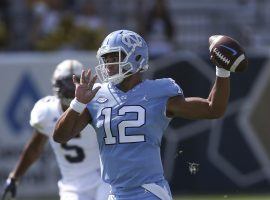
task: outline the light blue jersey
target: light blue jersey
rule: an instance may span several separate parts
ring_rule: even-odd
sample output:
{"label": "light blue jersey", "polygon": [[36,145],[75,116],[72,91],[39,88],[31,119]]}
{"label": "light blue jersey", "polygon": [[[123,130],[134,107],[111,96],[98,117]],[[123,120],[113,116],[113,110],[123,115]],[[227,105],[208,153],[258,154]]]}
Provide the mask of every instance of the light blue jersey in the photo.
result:
{"label": "light blue jersey", "polygon": [[171,119],[166,116],[166,106],[168,98],[174,96],[183,95],[181,88],[173,80],[168,78],[153,80],[146,80],[136,86],[132,89],[125,93],[109,83],[102,84],[101,88],[98,92],[95,97],[87,106],[88,109],[93,119],[92,124],[96,130],[98,139],[102,164],[102,174],[103,180],[111,185],[114,190],[118,190],[137,187],[145,184],[158,182],[164,180],[163,170],[160,153],[160,148],[162,136]]}

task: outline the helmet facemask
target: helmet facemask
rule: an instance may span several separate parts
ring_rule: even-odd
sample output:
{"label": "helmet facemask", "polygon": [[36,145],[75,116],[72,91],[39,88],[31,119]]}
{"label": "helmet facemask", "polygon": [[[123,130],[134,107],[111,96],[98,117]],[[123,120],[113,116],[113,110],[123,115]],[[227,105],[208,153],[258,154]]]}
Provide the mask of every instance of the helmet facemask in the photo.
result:
{"label": "helmet facemask", "polygon": [[[128,58],[126,53],[120,48],[111,48],[110,51],[103,52],[99,52],[97,57],[98,57],[99,64],[96,68],[96,72],[101,82],[110,82],[114,84],[118,84],[122,82],[126,77],[130,76],[133,69],[132,65],[128,62],[127,61]],[[106,58],[109,57],[109,59]]]}
{"label": "helmet facemask", "polygon": [[69,106],[73,98],[74,100],[75,92],[75,86],[73,82],[72,77],[65,77],[67,78],[58,79],[53,82],[53,90],[54,92],[61,101],[62,104],[66,106]]}

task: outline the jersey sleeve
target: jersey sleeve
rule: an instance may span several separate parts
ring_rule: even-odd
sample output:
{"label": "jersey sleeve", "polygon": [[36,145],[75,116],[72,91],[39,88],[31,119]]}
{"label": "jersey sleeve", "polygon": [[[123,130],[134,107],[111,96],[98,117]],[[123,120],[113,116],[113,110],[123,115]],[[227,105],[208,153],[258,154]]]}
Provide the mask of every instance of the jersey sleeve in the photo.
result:
{"label": "jersey sleeve", "polygon": [[170,97],[179,96],[184,96],[183,92],[181,88],[173,79],[169,78],[165,78],[161,79],[156,79],[153,83],[151,88],[151,97],[160,99],[160,113],[163,121],[164,120],[169,120],[172,118],[168,118],[166,115],[166,110],[167,102]]}
{"label": "jersey sleeve", "polygon": [[48,127],[47,119],[48,111],[47,107],[44,101],[44,99],[41,99],[35,104],[31,112],[30,117],[30,125],[35,129],[41,133],[47,136],[49,136],[51,133],[50,127]]}
{"label": "jersey sleeve", "polygon": [[179,95],[184,96],[183,91],[179,85],[173,79],[169,78],[162,78],[164,79],[159,79],[157,83],[157,88],[156,86],[157,91],[160,91],[162,96],[172,97],[175,96]]}

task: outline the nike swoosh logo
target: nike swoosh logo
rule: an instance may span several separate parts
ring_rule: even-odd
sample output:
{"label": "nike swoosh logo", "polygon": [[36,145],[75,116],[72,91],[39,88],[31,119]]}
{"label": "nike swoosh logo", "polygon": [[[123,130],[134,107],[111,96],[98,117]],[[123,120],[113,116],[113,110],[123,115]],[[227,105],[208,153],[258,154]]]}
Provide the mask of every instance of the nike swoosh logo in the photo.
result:
{"label": "nike swoosh logo", "polygon": [[233,53],[233,55],[236,55],[237,53],[237,51],[229,47],[224,45],[219,45],[227,49]]}

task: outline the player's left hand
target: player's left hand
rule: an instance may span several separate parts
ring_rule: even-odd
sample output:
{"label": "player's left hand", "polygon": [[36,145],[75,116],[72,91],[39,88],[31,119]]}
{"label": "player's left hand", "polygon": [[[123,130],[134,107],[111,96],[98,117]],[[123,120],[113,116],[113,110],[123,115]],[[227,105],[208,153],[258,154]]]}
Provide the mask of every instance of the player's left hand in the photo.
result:
{"label": "player's left hand", "polygon": [[16,179],[12,178],[9,178],[6,180],[4,192],[1,198],[1,200],[15,200],[16,195],[16,191],[17,183]]}

